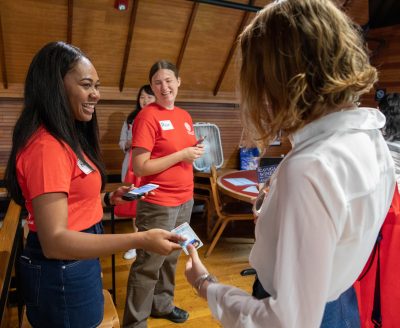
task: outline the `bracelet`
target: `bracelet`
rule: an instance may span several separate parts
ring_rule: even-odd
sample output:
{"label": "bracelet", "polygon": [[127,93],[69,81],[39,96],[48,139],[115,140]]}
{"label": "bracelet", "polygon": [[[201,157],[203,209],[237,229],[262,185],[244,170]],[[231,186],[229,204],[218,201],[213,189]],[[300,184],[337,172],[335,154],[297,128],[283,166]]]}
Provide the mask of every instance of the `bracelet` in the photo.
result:
{"label": "bracelet", "polygon": [[217,278],[213,275],[209,273],[204,273],[206,274],[203,274],[196,279],[193,285],[194,286],[196,290],[198,295],[200,295],[200,291],[205,281],[209,282],[216,283],[218,282]]}
{"label": "bracelet", "polygon": [[110,197],[110,192],[106,192],[104,195],[104,202],[107,207],[114,206],[114,204],[111,204]]}

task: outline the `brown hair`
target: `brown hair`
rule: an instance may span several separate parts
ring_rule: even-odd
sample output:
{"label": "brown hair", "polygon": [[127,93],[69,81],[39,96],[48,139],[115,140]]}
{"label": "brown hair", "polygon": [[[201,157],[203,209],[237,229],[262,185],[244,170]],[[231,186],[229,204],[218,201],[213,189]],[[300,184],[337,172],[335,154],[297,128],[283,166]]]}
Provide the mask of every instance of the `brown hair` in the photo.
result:
{"label": "brown hair", "polygon": [[240,36],[241,54],[240,80],[242,116],[243,124],[255,139],[267,145],[281,130],[287,133],[293,133],[308,123],[340,108],[355,102],[361,94],[368,92],[377,78],[376,69],[371,66],[360,32],[345,14],[341,11],[329,0],[285,0],[269,4],[261,10]]}
{"label": "brown hair", "polygon": [[152,76],[153,78],[154,74],[156,74],[158,70],[163,69],[167,69],[173,71],[176,78],[178,79],[179,77],[179,73],[178,69],[175,65],[170,62],[166,60],[159,60],[153,64],[149,72],[149,81],[151,85]]}

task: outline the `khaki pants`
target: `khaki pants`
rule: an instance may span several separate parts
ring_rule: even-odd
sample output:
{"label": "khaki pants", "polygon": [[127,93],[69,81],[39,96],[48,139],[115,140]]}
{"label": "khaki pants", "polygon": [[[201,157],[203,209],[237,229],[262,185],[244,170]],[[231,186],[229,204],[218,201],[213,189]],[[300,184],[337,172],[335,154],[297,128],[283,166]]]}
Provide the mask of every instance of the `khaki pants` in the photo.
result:
{"label": "khaki pants", "polygon": [[[151,314],[158,315],[169,314],[174,308],[173,302],[175,283],[175,276],[176,264],[181,251],[176,251],[167,256],[160,255],[140,249],[137,249],[137,257],[131,267],[128,279],[126,301],[123,322],[123,327],[147,327],[147,319]],[[153,228],[161,228],[169,231],[181,224],[190,220],[193,204],[193,199],[181,205],[174,207],[167,207],[149,203],[142,201],[138,201],[136,223],[139,231],[146,231]]]}

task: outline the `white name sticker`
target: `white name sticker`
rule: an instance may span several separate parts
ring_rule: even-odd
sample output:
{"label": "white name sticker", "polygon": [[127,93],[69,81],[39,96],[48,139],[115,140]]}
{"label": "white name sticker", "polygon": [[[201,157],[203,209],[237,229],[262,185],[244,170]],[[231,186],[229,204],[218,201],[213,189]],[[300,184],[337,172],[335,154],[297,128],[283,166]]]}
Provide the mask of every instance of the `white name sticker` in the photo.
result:
{"label": "white name sticker", "polygon": [[86,164],[79,159],[78,159],[77,163],[78,167],[82,170],[81,171],[87,175],[91,173],[94,170],[91,168]]}
{"label": "white name sticker", "polygon": [[162,120],[164,121],[159,121],[160,125],[163,131],[164,130],[173,130],[174,128],[171,121],[169,120]]}

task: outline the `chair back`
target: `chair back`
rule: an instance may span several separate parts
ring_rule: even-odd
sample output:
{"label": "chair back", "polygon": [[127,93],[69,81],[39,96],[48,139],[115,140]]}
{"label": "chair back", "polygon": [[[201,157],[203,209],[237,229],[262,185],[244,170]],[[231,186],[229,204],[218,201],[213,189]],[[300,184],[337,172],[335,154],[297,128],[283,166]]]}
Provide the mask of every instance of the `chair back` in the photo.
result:
{"label": "chair back", "polygon": [[216,166],[213,164],[211,165],[210,174],[211,172],[210,178],[210,182],[213,200],[215,208],[215,210],[218,216],[219,217],[223,216],[222,211],[222,203],[220,199],[217,183],[217,178],[218,178]]}

